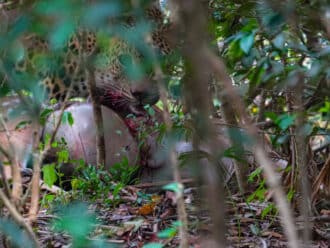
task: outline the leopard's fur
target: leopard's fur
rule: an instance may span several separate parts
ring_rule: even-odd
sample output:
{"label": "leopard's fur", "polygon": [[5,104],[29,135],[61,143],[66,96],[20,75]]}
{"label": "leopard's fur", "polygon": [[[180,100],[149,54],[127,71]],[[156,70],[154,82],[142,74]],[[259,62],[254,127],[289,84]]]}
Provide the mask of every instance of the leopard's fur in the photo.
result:
{"label": "leopard's fur", "polygon": [[[59,100],[63,100],[69,91],[71,97],[87,97],[89,93],[88,88],[88,73],[85,66],[82,63],[83,58],[88,58],[93,57],[95,72],[95,77],[96,85],[101,87],[103,85],[109,88],[109,85],[121,90],[127,95],[128,99],[138,101],[142,104],[154,104],[158,99],[157,91],[153,88],[156,85],[146,87],[136,94],[142,98],[136,99],[134,90],[132,91],[129,78],[125,75],[123,66],[120,60],[120,56],[129,54],[133,59],[134,63],[138,63],[141,58],[141,56],[133,46],[128,44],[124,39],[114,36],[106,37],[101,33],[89,31],[85,29],[80,29],[69,40],[60,53],[55,53],[51,52],[48,42],[41,38],[33,34],[24,36],[21,41],[26,51],[24,57],[15,64],[16,72],[27,72],[32,73],[36,76],[48,95],[48,98],[54,98]],[[164,24],[164,17],[162,12],[159,8],[152,6],[146,10],[145,14],[147,19],[152,21],[154,28],[150,35],[151,39],[151,45],[163,54],[169,54],[171,51],[170,45],[166,38],[166,33],[168,28],[168,24]],[[131,21],[124,24],[126,28],[134,32],[134,26]],[[144,83],[152,81],[150,74],[149,77],[141,79]]]}

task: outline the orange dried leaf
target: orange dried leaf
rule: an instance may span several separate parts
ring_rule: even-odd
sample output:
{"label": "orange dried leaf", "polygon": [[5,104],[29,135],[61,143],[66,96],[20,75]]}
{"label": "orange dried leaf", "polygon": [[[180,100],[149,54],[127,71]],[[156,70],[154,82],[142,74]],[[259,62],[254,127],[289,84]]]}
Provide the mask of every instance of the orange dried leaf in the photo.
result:
{"label": "orange dried leaf", "polygon": [[153,203],[149,203],[144,205],[138,209],[137,213],[141,215],[149,215],[153,213],[155,209],[156,203],[152,202]]}

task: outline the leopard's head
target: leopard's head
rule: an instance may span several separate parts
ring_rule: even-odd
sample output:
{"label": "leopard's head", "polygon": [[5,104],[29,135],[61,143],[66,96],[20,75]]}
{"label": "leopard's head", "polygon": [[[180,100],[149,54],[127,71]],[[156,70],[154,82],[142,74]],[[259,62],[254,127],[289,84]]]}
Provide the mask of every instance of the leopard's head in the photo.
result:
{"label": "leopard's head", "polygon": [[[60,53],[54,54],[46,40],[34,35],[27,35],[22,38],[26,52],[24,58],[19,61],[16,65],[18,71],[28,70],[37,74],[49,97],[63,100],[69,90],[71,97],[88,97],[88,85],[89,75],[82,62],[83,57],[93,58],[96,62],[94,64],[96,85],[101,89],[106,85],[115,86],[114,89],[125,91],[126,100],[133,104],[139,105],[154,104],[159,99],[159,95],[152,73],[148,72],[144,77],[137,79],[137,83],[132,83],[133,80],[125,75],[125,64],[122,63],[121,57],[129,54],[133,59],[136,64],[143,64],[143,55],[131,44],[121,37],[113,36],[109,35],[105,37],[105,41],[99,38],[100,33],[104,36],[99,30],[87,30],[83,28],[80,28],[69,38],[67,44],[62,48]],[[171,53],[171,47],[166,35],[170,25],[164,22],[164,15],[162,11],[153,4],[145,9],[145,18],[151,22],[152,30],[149,36],[151,39],[151,44],[159,54],[165,55]],[[129,18],[131,22],[128,32],[134,32],[134,22],[136,18]],[[39,57],[46,57],[48,61],[52,61],[52,64],[47,63],[45,64],[39,63]]]}

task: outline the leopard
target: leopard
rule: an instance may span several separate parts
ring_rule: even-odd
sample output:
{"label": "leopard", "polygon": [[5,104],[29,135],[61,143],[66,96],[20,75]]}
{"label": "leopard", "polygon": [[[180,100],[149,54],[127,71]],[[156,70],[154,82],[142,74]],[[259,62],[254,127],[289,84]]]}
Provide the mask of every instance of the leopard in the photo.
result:
{"label": "leopard", "polygon": [[[125,59],[134,66],[142,63],[143,57],[136,47],[123,38],[115,35],[108,35],[99,30],[93,30],[83,27],[79,27],[70,37],[63,47],[53,52],[47,39],[41,37],[36,34],[28,34],[21,37],[19,41],[24,48],[24,55],[20,60],[15,62],[14,69],[16,74],[23,73],[28,73],[33,74],[36,78],[48,99],[55,99],[58,101],[64,101],[68,95],[72,98],[88,98],[90,93],[88,85],[90,71],[88,71],[86,65],[83,61],[92,60],[92,67],[94,74],[94,78],[100,102],[117,111],[121,111],[122,106],[133,106],[154,105],[159,99],[159,92],[155,81],[153,72],[149,72],[138,79],[133,79],[126,75],[126,65],[122,60]],[[169,40],[167,34],[170,27],[169,23],[164,22],[165,18],[164,13],[157,4],[153,4],[144,10],[145,18],[152,23],[153,28],[148,36],[147,42],[152,48],[156,55],[166,56],[172,53],[172,48]],[[126,32],[135,32],[135,17],[128,16],[124,21],[120,19],[122,26]],[[126,112],[131,112],[131,108]],[[117,20],[112,21],[117,23]]]}

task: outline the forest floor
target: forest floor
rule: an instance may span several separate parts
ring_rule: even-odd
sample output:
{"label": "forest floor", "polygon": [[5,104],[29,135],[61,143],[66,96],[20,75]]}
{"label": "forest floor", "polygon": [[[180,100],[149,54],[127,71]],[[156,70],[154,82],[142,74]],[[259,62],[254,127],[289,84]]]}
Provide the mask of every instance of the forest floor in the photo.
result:
{"label": "forest floor", "polygon": [[[177,232],[177,216],[175,206],[175,194],[171,192],[153,188],[153,194],[149,193],[150,187],[128,186],[120,190],[119,202],[109,205],[106,199],[97,199],[87,205],[86,211],[94,218],[90,233],[84,237],[87,241],[102,241],[102,247],[143,247],[148,244],[152,247],[178,247],[179,243]],[[271,211],[272,204],[253,201],[247,203],[246,199],[239,195],[232,195],[227,198],[226,222],[227,232],[226,236],[227,242],[226,247],[288,247],[285,235],[282,230],[280,220],[277,214],[265,211],[268,207]],[[189,242],[192,247],[210,247],[210,241],[212,229],[211,219],[207,210],[203,210],[202,203],[198,193],[200,189],[191,184],[184,189],[184,195],[189,224]],[[42,247],[68,247],[72,242],[72,237],[66,231],[57,231],[53,224],[60,219],[61,213],[55,208],[44,207],[40,212],[35,227],[36,232]],[[313,236],[313,241],[308,247],[330,248],[330,209],[321,210],[322,215],[311,219],[314,223],[312,230]],[[83,223],[84,215],[81,210],[73,209],[70,214],[64,213],[70,226],[74,222],[78,225],[88,225]],[[302,220],[296,217],[296,226],[300,234],[304,226]],[[62,194],[62,200],[70,201],[73,193],[68,193],[64,198]],[[114,197],[110,194],[109,199]]]}

